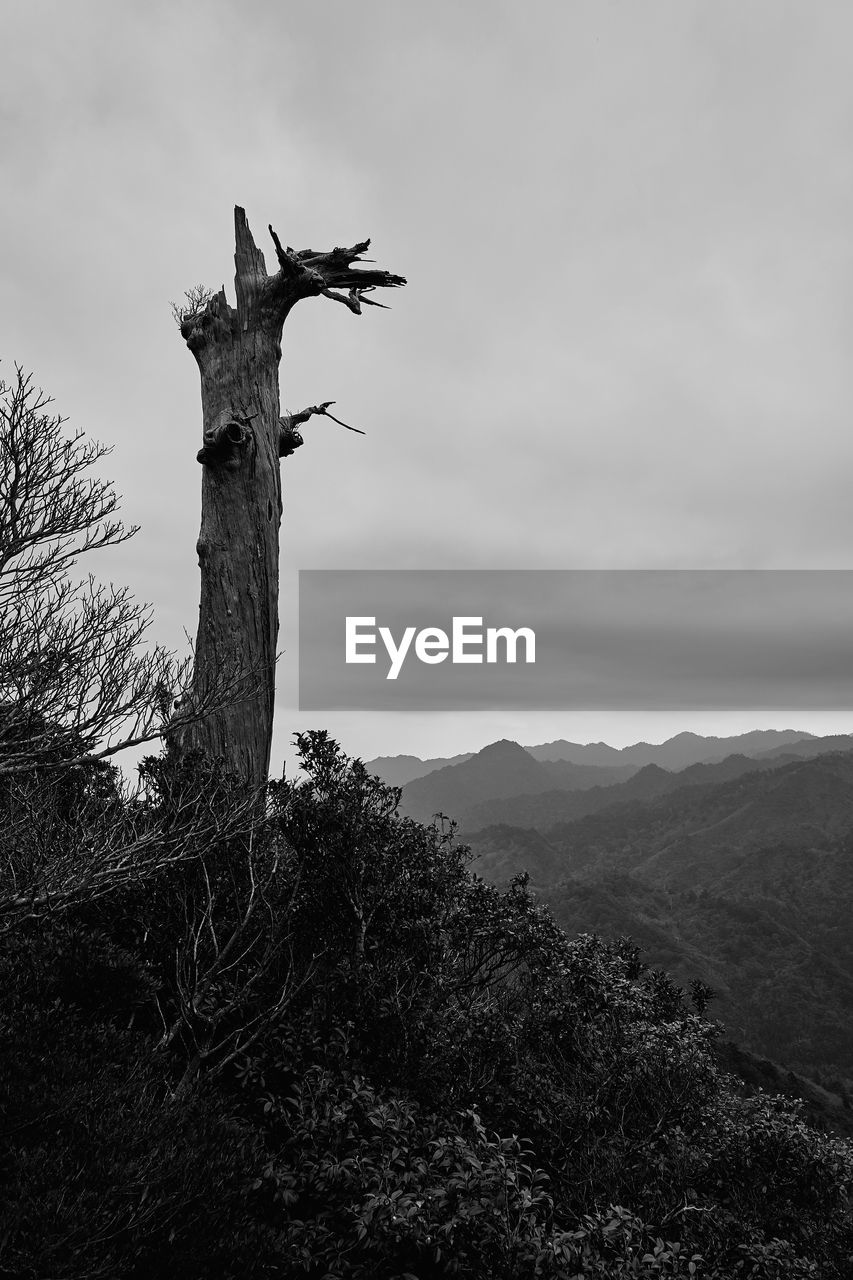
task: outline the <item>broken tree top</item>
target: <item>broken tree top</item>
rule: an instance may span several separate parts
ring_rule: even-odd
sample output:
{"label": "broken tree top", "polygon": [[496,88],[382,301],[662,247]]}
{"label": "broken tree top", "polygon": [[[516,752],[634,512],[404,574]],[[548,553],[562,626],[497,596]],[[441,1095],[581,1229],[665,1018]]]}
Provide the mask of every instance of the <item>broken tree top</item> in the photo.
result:
{"label": "broken tree top", "polygon": [[191,348],[204,344],[218,327],[253,326],[279,328],[294,304],[304,297],[323,296],[343,304],[356,314],[362,314],[362,305],[382,307],[386,305],[366,295],[378,289],[406,285],[406,278],[383,270],[359,267],[353,264],[372,261],[363,257],[370,244],[368,239],[348,248],[336,247],[325,252],[307,249],[297,251],[283,246],[273,227],[269,226],[279,268],[275,275],[268,275],[264,255],[255,243],[243,208],[235,206],[235,283],[237,299],[236,311],[227,302],[224,289],[203,301],[181,321],[181,333]]}

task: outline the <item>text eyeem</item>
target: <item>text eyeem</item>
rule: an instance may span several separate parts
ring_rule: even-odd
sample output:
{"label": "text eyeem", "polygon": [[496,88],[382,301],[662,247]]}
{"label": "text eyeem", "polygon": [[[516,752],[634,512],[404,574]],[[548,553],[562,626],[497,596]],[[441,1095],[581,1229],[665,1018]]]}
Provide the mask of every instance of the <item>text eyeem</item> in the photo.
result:
{"label": "text eyeem", "polygon": [[438,664],[449,658],[452,664],[501,663],[515,664],[518,660],[519,641],[523,641],[525,663],[535,663],[535,632],[530,628],[489,627],[483,630],[483,617],[453,616],[450,634],[441,628],[431,626],[418,630],[413,626],[406,627],[398,643],[388,626],[376,627],[376,618],[367,616],[346,616],[345,660],[347,664],[363,663],[374,664],[377,660],[376,653],[377,637],[382,641],[390,662],[386,679],[396,680],[411,649],[421,663]]}

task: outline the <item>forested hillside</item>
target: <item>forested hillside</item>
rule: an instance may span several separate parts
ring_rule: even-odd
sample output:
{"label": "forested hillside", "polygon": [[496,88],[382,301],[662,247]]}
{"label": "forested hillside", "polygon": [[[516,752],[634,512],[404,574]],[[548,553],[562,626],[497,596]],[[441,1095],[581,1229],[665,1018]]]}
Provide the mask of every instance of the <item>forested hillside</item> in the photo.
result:
{"label": "forested hillside", "polygon": [[300,738],[303,779],[273,784],[263,814],[203,760],[151,759],[144,768],[145,791],[129,799],[106,767],[74,773],[74,784],[16,783],[3,790],[2,982],[3,1201],[0,1254],[4,1274],[25,1277],[135,1276],[480,1277],[846,1277],[853,1257],[848,1197],[853,1173],[851,1146],[811,1129],[792,1103],[745,1090],[720,1067],[706,989],[697,983],[690,998],[631,946],[563,932],[516,878],[501,890],[470,875],[469,856],[449,829],[422,826],[396,813],[397,795],[343,755],[323,733]]}
{"label": "forested hillside", "polygon": [[[720,766],[698,766],[670,776],[665,793],[606,806],[570,822],[554,824],[543,831],[497,825],[471,835],[478,872],[498,884],[525,870],[558,921],[570,931],[590,930],[612,938],[627,934],[643,947],[653,962],[672,970],[682,983],[700,977],[718,992],[717,1013],[734,1036],[753,1049],[792,1067],[843,1081],[853,1077],[853,937],[848,920],[853,891],[853,752],[794,761],[774,768],[750,768],[721,783],[697,782],[697,769],[712,771]],[[637,786],[645,770],[627,784],[610,789],[614,798]]]}

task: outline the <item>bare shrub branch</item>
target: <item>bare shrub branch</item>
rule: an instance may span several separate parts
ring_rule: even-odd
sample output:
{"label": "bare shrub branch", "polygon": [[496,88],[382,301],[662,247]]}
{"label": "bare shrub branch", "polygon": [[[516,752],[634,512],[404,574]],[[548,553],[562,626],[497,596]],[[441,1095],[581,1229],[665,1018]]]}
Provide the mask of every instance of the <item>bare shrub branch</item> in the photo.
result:
{"label": "bare shrub branch", "polygon": [[259,817],[257,798],[235,794],[223,782],[170,792],[167,803],[152,806],[147,778],[132,787],[110,766],[89,764],[64,773],[29,773],[0,779],[0,932],[40,918],[73,909],[148,883],[167,870],[199,863],[214,848],[252,832]]}
{"label": "bare shrub branch", "polygon": [[170,302],[171,312],[176,323],[179,327],[186,321],[201,313],[206,308],[207,304],[216,292],[200,283],[185,291],[185,299],[183,303]]}
{"label": "bare shrub branch", "polygon": [[12,383],[0,379],[0,775],[52,768],[113,754],[129,745],[158,738],[186,679],[187,667],[161,646],[147,649],[144,643],[150,623],[150,608],[134,601],[126,589],[97,584],[91,576],[77,581],[69,574],[80,557],[93,550],[122,543],[138,531],[117,519],[118,497],[110,483],[89,474],[110,449],[64,429],[64,419],[48,411],[52,401],[18,365]]}

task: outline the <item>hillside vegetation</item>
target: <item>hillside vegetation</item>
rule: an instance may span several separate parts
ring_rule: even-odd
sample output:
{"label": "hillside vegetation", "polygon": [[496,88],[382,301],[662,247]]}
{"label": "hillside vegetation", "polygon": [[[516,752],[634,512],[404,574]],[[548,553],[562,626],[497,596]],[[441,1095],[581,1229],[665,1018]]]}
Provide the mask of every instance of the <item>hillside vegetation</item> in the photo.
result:
{"label": "hillside vegetation", "polygon": [[[607,937],[632,936],[654,963],[670,969],[682,983],[698,976],[717,991],[716,1011],[732,1035],[757,1052],[836,1083],[844,1094],[853,1076],[853,935],[849,920],[853,889],[853,752],[795,760],[783,765],[732,758],[719,765],[696,765],[677,774],[648,775],[649,765],[625,784],[565,796],[583,811],[573,822],[541,823],[537,829],[503,823],[470,833],[477,873],[498,884],[525,870],[558,921],[569,931],[589,930]],[[519,796],[515,811],[524,819],[531,798]]]}
{"label": "hillside vegetation", "polygon": [[851,1274],[853,1150],[844,1142],[813,1130],[792,1102],[742,1090],[719,1064],[717,1026],[707,1017],[708,990],[696,982],[689,998],[631,945],[563,932],[517,876],[500,888],[470,874],[470,856],[449,827],[421,825],[397,812],[398,795],[316,732],[299,738],[303,777],[273,784],[261,809],[200,757],[147,761],[142,794],[127,797],[106,765],[3,784],[0,1075],[3,1122],[0,1274],[19,1277],[345,1277],[379,1280],[432,1277],[680,1277],[838,1280]]}

